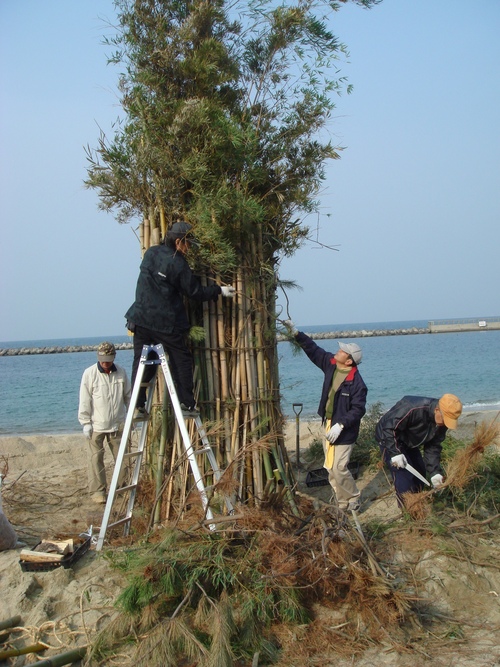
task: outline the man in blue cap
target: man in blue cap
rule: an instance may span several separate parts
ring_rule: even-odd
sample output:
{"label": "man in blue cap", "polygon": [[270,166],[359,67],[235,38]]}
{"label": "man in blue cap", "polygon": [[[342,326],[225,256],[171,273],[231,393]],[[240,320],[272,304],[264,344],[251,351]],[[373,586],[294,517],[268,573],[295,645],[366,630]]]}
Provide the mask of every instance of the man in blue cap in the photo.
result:
{"label": "man in blue cap", "polygon": [[[169,363],[180,401],[184,410],[192,413],[197,412],[193,390],[193,365],[191,353],[186,344],[186,335],[190,328],[182,297],[202,301],[217,300],[220,294],[225,297],[233,298],[235,291],[232,286],[221,287],[215,284],[203,288],[199,278],[194,275],[185,257],[191,245],[197,243],[193,235],[192,227],[189,223],[183,221],[174,223],[165,236],[164,244],[151,246],[144,255],[137,284],[135,301],[125,315],[128,329],[134,334],[134,357],[132,371],[132,386],[134,383],[144,345],[162,344],[169,357]],[[146,389],[141,387],[136,405],[135,420],[148,418],[145,408]],[[144,383],[148,382],[155,373],[155,366],[146,366],[143,378]]]}

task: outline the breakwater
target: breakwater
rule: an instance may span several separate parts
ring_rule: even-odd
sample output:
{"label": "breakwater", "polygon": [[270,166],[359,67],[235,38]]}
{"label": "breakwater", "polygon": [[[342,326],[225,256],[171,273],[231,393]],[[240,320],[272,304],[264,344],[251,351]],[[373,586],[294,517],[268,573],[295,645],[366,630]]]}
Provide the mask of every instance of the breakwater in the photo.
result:
{"label": "breakwater", "polygon": [[[408,335],[427,334],[431,331],[426,327],[424,328],[412,327],[410,328],[387,329],[365,330],[353,330],[326,332],[319,332],[311,333],[305,332],[309,337],[315,340],[319,340],[345,338],[361,338],[383,336],[393,336]],[[286,336],[278,336],[278,341],[289,340]]]}
{"label": "breakwater", "polygon": [[[329,339],[352,338],[357,338],[381,336],[391,336],[425,334],[430,333],[429,328],[421,328],[414,327],[403,329],[390,329],[334,331],[332,332],[307,333],[313,339],[322,340]],[[6,348],[0,349],[0,356],[13,356],[30,355],[53,354],[97,351],[97,345],[85,345],[83,346],[58,346],[36,347]],[[119,343],[114,345],[117,350],[129,350],[133,349],[133,342],[128,343]],[[278,342],[289,340],[286,336],[278,335],[277,338]]]}
{"label": "breakwater", "polygon": [[[38,347],[6,348],[0,349],[0,356],[14,356],[29,355],[52,354],[64,353],[85,352],[97,351],[98,345],[85,345],[83,346],[56,346]],[[133,343],[124,343],[115,345],[116,350],[129,350],[133,349]]]}

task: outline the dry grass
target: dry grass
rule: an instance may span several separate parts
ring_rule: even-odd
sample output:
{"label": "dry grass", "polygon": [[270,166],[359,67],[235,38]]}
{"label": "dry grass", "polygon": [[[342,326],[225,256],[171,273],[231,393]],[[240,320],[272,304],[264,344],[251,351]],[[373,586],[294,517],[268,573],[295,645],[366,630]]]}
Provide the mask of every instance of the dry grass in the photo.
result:
{"label": "dry grass", "polygon": [[[438,488],[438,492],[448,488],[454,493],[461,491],[473,480],[477,473],[477,465],[481,460],[487,448],[498,443],[500,435],[500,423],[495,420],[487,422],[481,422],[476,428],[473,439],[466,447],[458,449],[446,466],[446,478],[444,484]],[[432,509],[432,501],[436,492],[435,488],[417,493],[406,493],[403,497],[405,508],[412,519],[419,521],[423,521],[431,515]]]}
{"label": "dry grass", "polygon": [[446,481],[444,486],[449,487],[453,490],[462,490],[472,479],[475,475],[476,466],[488,446],[498,443],[500,432],[500,422],[496,422],[496,417],[493,421],[480,423],[476,428],[473,440],[468,446],[463,449],[458,450],[454,457],[449,461],[446,472]]}
{"label": "dry grass", "polygon": [[[224,561],[217,561],[218,579],[224,567],[224,579],[233,582],[219,590],[208,573],[215,564],[210,561],[214,543],[206,531],[200,530],[200,505],[187,508],[177,526],[180,536],[174,551],[169,546],[167,562],[165,552],[152,546],[146,557],[147,566],[130,574],[144,581],[158,581],[167,576],[172,562],[178,563],[185,556],[189,565],[183,576],[185,582],[190,567],[199,571],[194,592],[190,593],[187,586],[177,594],[184,599],[186,608],[175,612],[175,625],[181,624],[195,636],[201,631],[212,638],[204,643],[210,651],[215,642],[230,651],[229,645],[238,635],[238,629],[215,636],[213,624],[196,626],[197,620],[201,618],[199,607],[190,609],[191,599],[198,600],[200,589],[214,612],[222,615],[226,599],[230,599],[234,624],[245,616],[243,610],[250,600],[261,600],[258,607],[263,610],[274,600],[263,615],[272,622],[261,626],[259,632],[271,642],[278,640],[284,654],[297,658],[299,647],[286,647],[286,638],[301,634],[300,651],[305,664],[322,650],[322,642],[327,630],[316,631],[316,622],[311,625],[303,620],[315,617],[316,610],[328,609],[338,616],[340,627],[334,634],[336,654],[351,654],[353,639],[357,644],[357,650],[386,641],[388,632],[396,636],[409,618],[415,618],[411,609],[413,598],[389,579],[375,573],[355,527],[344,513],[329,505],[318,506],[312,498],[300,496],[298,500],[300,516],[293,515],[283,503],[267,503],[266,508],[238,507],[238,516],[217,533],[216,542],[223,541]],[[170,605],[157,590],[158,597],[153,599],[132,624],[137,640],[137,657],[144,658],[174,620],[163,612]],[[161,530],[154,537],[155,546],[161,539]],[[121,641],[119,637],[108,636],[111,643]],[[205,658],[199,654],[199,665],[205,664]],[[185,637],[183,652],[188,650]],[[170,655],[168,665],[175,659]]]}

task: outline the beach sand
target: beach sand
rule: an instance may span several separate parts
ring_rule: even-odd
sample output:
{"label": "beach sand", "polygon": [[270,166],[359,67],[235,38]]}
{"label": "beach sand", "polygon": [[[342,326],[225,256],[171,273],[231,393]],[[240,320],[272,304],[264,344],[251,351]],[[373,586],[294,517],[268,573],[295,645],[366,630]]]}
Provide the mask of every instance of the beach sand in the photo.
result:
{"label": "beach sand", "polygon": [[[87,463],[86,440],[82,434],[60,435],[9,436],[0,438],[0,470],[8,466],[2,494],[4,511],[22,541],[30,549],[42,539],[61,534],[77,535],[100,523],[104,506],[93,503],[87,493]],[[16,615],[21,615],[25,644],[41,639],[52,647],[42,655],[48,657],[87,643],[114,614],[112,604],[122,585],[121,575],[110,567],[107,560],[93,548],[69,569],[59,568],[46,572],[23,572],[19,564],[20,548],[0,552],[0,621]],[[322,434],[320,421],[299,422],[300,470],[296,470],[296,420],[290,420],[286,427],[286,442],[300,492],[312,494],[327,502],[331,496],[330,486],[308,488],[305,484],[307,472],[319,464],[308,465],[306,453],[311,443]],[[357,481],[362,493],[362,521],[399,514],[386,474],[381,470],[363,476]],[[496,418],[497,412],[473,412],[463,414],[456,437],[471,437],[478,421]],[[111,457],[107,456],[109,480],[111,473]],[[23,666],[25,658],[17,658],[16,667]],[[496,593],[500,595],[500,582]],[[21,634],[13,634],[18,640]]]}

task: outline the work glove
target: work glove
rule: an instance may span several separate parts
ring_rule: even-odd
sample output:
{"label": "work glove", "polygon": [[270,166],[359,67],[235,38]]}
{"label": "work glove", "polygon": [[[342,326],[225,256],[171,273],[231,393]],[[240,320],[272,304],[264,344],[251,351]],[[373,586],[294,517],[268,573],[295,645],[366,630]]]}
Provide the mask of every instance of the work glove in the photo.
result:
{"label": "work glove", "polygon": [[291,336],[295,336],[298,332],[292,320],[288,319],[283,322],[283,324]]}
{"label": "work glove", "polygon": [[344,427],[342,424],[336,423],[330,428],[326,434],[326,438],[332,445],[336,441]]}
{"label": "work glove", "polygon": [[229,285],[230,286],[222,286],[221,288],[222,296],[226,298],[233,298],[235,294],[235,289],[233,286]]}
{"label": "work glove", "polygon": [[433,488],[437,488],[441,486],[444,482],[443,475],[442,475],[438,473],[438,474],[433,475],[430,480],[433,487]]}
{"label": "work glove", "polygon": [[398,454],[400,455],[393,456],[391,459],[391,464],[393,467],[400,468],[405,468],[407,464],[407,460],[405,456],[402,454]]}
{"label": "work glove", "polygon": [[87,424],[83,426],[83,433],[86,438],[90,440],[92,436],[93,430],[93,428],[91,424]]}

